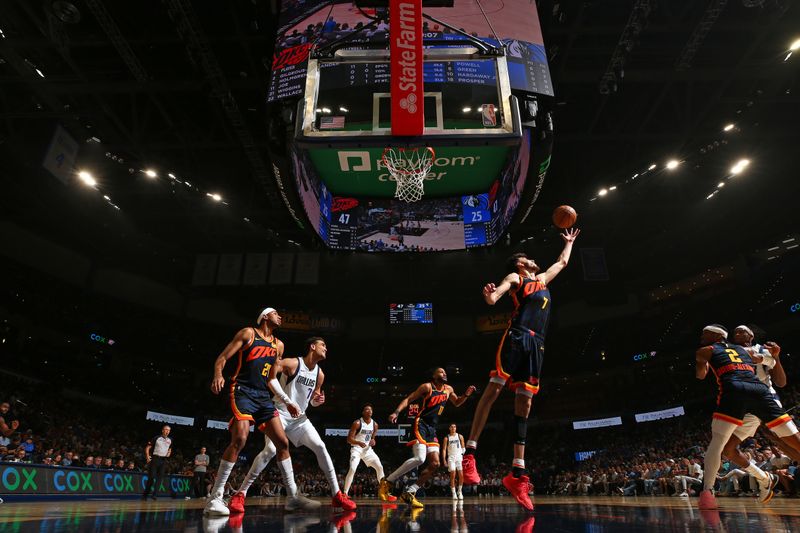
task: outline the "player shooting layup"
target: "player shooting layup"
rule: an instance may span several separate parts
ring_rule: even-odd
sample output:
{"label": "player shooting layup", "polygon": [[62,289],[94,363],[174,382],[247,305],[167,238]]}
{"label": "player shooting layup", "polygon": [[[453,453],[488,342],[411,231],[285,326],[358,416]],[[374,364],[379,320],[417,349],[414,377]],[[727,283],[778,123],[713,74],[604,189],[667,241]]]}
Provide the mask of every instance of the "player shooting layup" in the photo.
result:
{"label": "player shooting layup", "polygon": [[[366,404],[362,410],[362,417],[352,423],[347,440],[351,445],[349,470],[346,475],[344,485],[344,493],[348,495],[359,463],[363,461],[368,466],[375,470],[378,482],[384,478],[384,471],[380,460],[373,448],[376,443],[375,439],[380,425],[372,417],[373,412],[371,404]],[[395,501],[396,497],[389,495],[387,501]]]}
{"label": "player shooting layup", "polygon": [[507,385],[516,394],[514,411],[516,423],[516,438],[511,472],[503,480],[503,484],[521,505],[529,510],[534,509],[529,496],[529,478],[525,474],[524,457],[528,418],[533,398],[538,392],[544,349],[544,341],[552,305],[548,285],[568,264],[574,242],[581,231],[577,229],[570,229],[561,234],[565,244],[557,261],[543,273],[535,261],[522,253],[512,255],[507,264],[508,274],[499,285],[488,283],[483,290],[484,299],[490,305],[494,305],[506,292],[510,292],[515,308],[510,324],[502,339],[495,358],[495,369],[490,374],[490,381],[480,400],[475,412],[463,461],[464,483],[475,484],[480,481],[475,462],[477,443],[492,406],[503,387]]}

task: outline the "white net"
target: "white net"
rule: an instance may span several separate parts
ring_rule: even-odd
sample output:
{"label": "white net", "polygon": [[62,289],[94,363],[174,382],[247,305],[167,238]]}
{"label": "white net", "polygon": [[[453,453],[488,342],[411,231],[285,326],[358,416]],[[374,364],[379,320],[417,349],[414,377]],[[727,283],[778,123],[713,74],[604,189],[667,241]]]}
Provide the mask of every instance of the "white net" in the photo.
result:
{"label": "white net", "polygon": [[424,181],[433,164],[435,153],[433,149],[428,147],[420,148],[385,148],[382,158],[383,164],[396,181],[397,185],[395,198],[407,202],[417,202],[424,196]]}

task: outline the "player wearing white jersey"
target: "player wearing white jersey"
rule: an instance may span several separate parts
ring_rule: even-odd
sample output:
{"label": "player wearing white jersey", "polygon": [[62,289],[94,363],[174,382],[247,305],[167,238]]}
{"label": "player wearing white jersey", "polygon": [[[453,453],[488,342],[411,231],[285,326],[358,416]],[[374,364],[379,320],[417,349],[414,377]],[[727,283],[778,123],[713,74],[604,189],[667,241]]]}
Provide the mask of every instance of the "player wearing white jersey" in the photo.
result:
{"label": "player wearing white jersey", "polygon": [[[366,404],[362,410],[362,417],[353,422],[347,437],[347,441],[351,445],[349,469],[344,481],[344,493],[349,495],[349,491],[355,474],[360,462],[375,470],[378,482],[384,477],[384,471],[380,460],[374,450],[379,424],[372,418],[373,410],[371,404]],[[389,495],[385,501],[395,501],[396,497]]]}
{"label": "player wearing white jersey", "polygon": [[457,432],[457,428],[455,424],[450,424],[445,446],[442,449],[442,462],[447,465],[450,476],[450,485],[453,500],[464,500],[462,491],[463,481],[463,470],[462,466],[463,452],[465,448],[463,436]]}
{"label": "player wearing white jersey", "polygon": [[[327,345],[322,337],[311,337],[304,342],[308,353],[302,358],[282,359],[276,363],[277,371],[281,374],[278,386],[271,387],[277,397],[275,403],[288,440],[295,446],[306,446],[314,453],[331,489],[332,505],[348,511],[354,510],[357,506],[339,488],[337,477],[332,461],[324,443],[306,414],[309,405],[316,407],[325,403],[325,397],[322,387],[324,380],[324,373],[318,363],[327,358]],[[258,455],[267,460],[256,460],[246,476],[242,486],[234,497],[243,494],[266,466],[271,458],[274,448],[269,439],[265,439],[265,449]],[[299,416],[293,416],[290,411],[295,411],[295,407],[300,412]]]}

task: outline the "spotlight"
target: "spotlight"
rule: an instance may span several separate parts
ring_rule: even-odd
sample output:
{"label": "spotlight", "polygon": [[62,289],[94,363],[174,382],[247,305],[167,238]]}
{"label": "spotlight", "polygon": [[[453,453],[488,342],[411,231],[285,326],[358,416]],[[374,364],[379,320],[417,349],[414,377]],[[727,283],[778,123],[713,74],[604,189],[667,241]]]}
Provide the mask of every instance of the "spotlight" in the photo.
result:
{"label": "spotlight", "polygon": [[724,187],[725,185],[725,183],[723,182],[719,182],[717,186],[718,189]]}
{"label": "spotlight", "polygon": [[168,173],[168,176],[172,179],[177,179],[177,177],[172,173]]}
{"label": "spotlight", "polygon": [[791,43],[791,44],[788,50],[793,52],[798,50],[799,48],[800,50],[800,39],[797,39]]}
{"label": "spotlight", "polygon": [[215,201],[217,202],[221,202],[222,200],[222,196],[217,193],[207,193],[207,196],[211,198]]}
{"label": "spotlight", "polygon": [[658,166],[654,163],[652,164],[648,167],[648,170],[653,170]]}
{"label": "spotlight", "polygon": [[102,197],[108,201],[110,201],[110,197],[107,195],[105,195]]}
{"label": "spotlight", "polygon": [[604,196],[608,194],[608,190],[604,188],[598,192],[598,196]]}
{"label": "spotlight", "polygon": [[730,172],[734,175],[741,173],[749,164],[751,162],[747,159],[741,159],[731,168]]}
{"label": "spotlight", "polygon": [[617,186],[611,186],[610,188],[609,186],[609,191],[612,191],[617,189]]}
{"label": "spotlight", "polygon": [[666,167],[669,170],[673,170],[678,167],[679,163],[679,161],[675,160],[671,160],[667,162]]}
{"label": "spotlight", "polygon": [[723,129],[724,132],[727,132],[733,130],[735,126],[733,123],[728,123],[730,124],[725,125]]}
{"label": "spotlight", "polygon": [[471,112],[472,109],[469,107],[464,107],[462,110],[463,113],[467,113]]}
{"label": "spotlight", "polygon": [[97,185],[96,181],[90,173],[86,171],[80,171],[78,174],[79,179],[86,185],[91,187],[95,187]]}
{"label": "spotlight", "polygon": [[144,172],[146,176],[147,176],[150,178],[155,178],[158,176],[157,172],[151,169],[146,169]]}
{"label": "spotlight", "polygon": [[331,112],[330,108],[324,107],[323,106],[322,111],[323,113],[327,113],[327,114],[331,113]]}
{"label": "spotlight", "polygon": [[341,106],[339,108],[340,111],[346,113],[350,111],[346,108]]}

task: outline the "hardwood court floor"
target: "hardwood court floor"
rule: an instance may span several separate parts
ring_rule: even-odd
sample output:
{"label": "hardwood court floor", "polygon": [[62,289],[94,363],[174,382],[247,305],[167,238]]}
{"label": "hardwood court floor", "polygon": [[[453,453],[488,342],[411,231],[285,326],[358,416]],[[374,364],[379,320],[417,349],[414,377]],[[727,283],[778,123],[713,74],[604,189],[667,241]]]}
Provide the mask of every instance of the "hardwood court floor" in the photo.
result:
{"label": "hardwood court floor", "polygon": [[719,512],[701,512],[696,509],[697,500],[651,497],[627,498],[590,497],[537,497],[535,513],[528,514],[508,498],[470,498],[459,504],[443,498],[427,498],[424,511],[412,513],[403,505],[384,505],[374,500],[357,500],[359,507],[355,513],[333,513],[325,506],[317,513],[284,513],[280,498],[249,498],[245,516],[208,519],[202,516],[203,501],[164,500],[154,502],[129,501],[38,502],[6,502],[0,506],[0,532],[183,532],[271,532],[312,533],[411,532],[490,533],[569,532],[593,533],[681,531],[771,532],[800,532],[800,499],[776,498],[766,507],[760,507],[753,498],[719,498]]}

